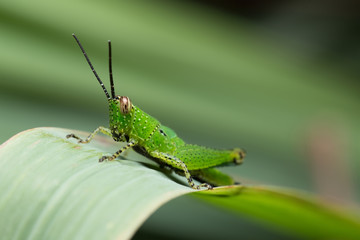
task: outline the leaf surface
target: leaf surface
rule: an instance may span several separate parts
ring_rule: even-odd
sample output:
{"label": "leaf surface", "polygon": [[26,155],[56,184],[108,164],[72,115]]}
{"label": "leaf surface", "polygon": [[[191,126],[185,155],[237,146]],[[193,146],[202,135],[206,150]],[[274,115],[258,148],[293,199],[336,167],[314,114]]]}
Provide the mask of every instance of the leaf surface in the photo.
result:
{"label": "leaf surface", "polygon": [[131,152],[124,158],[112,162],[98,163],[98,159],[104,154],[108,154],[119,148],[119,144],[113,144],[111,139],[96,137],[91,144],[78,144],[72,139],[65,139],[66,135],[75,131],[55,128],[38,128],[21,132],[0,146],[0,189],[1,193],[0,204],[0,231],[5,239],[126,239],[131,238],[140,225],[157,209],[163,204],[176,197],[189,193],[214,204],[228,209],[233,212],[259,219],[300,236],[311,238],[360,239],[360,225],[358,220],[323,203],[296,192],[273,188],[253,186],[233,186],[217,188],[210,191],[195,191],[188,187],[184,179],[159,169],[141,156]]}

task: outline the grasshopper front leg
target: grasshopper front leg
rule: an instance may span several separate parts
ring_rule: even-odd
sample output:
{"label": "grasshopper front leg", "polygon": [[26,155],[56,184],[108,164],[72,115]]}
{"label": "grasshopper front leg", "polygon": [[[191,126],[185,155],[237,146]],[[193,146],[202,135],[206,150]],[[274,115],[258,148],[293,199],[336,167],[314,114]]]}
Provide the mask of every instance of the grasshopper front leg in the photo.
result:
{"label": "grasshopper front leg", "polygon": [[160,152],[154,152],[149,154],[153,156],[162,160],[166,163],[170,165],[178,168],[184,171],[184,174],[190,186],[194,189],[198,189],[198,190],[203,187],[207,187],[205,188],[210,189],[214,188],[209,184],[207,183],[203,183],[199,185],[196,185],[185,163],[178,158],[169,154]]}
{"label": "grasshopper front leg", "polygon": [[[102,133],[111,137],[112,137],[112,135],[110,129],[100,126],[93,132],[84,140],[74,134],[69,134],[65,137],[70,138],[74,138],[78,140],[78,143],[89,143],[98,132],[102,132]],[[136,142],[134,141],[130,141],[128,144],[120,149],[111,156],[104,156],[99,159],[99,162],[102,162],[106,160],[111,161],[117,158],[121,153],[130,148],[136,145]]]}
{"label": "grasshopper front leg", "polygon": [[66,135],[66,138],[74,138],[78,140],[78,143],[89,143],[93,138],[99,131],[108,136],[112,137],[112,135],[110,129],[106,128],[102,126],[100,126],[93,132],[84,140],[79,137],[78,136],[74,134],[70,134]]}

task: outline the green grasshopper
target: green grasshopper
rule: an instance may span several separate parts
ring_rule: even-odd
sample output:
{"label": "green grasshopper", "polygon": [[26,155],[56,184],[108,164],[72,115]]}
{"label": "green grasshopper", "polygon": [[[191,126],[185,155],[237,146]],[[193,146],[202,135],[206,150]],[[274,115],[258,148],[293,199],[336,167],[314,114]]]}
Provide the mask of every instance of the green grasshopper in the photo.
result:
{"label": "green grasshopper", "polygon": [[[125,146],[121,148],[111,156],[104,156],[99,159],[99,163],[106,160],[111,161],[115,159],[123,152],[131,148],[137,152],[155,161],[161,166],[166,166],[172,169],[179,175],[185,176],[190,186],[194,189],[199,189],[203,187],[210,189],[214,186],[229,185],[234,184],[234,179],[213,167],[231,164],[241,164],[246,152],[238,148],[231,150],[216,150],[197,145],[187,144],[180,138],[176,134],[172,129],[162,125],[159,121],[132,104],[130,97],[115,95],[114,85],[112,73],[111,42],[108,40],[109,54],[109,70],[111,90],[111,97],[99,77],[77,37],[73,34],[75,39],[86,59],[90,67],[101,86],[108,100],[110,129],[100,126],[84,140],[73,134],[68,134],[66,138],[73,138],[77,139],[79,143],[89,143],[96,133],[101,132],[111,137],[117,142],[128,142]],[[195,184],[193,178],[206,183],[199,184]]]}

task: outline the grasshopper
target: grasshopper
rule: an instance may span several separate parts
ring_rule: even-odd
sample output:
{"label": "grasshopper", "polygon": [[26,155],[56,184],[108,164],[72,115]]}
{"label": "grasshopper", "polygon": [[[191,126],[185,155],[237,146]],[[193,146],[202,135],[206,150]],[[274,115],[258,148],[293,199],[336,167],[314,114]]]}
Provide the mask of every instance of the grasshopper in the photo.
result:
{"label": "grasshopper", "polygon": [[[238,148],[231,150],[217,150],[197,145],[187,144],[170,128],[162,125],[159,121],[143,111],[132,103],[129,97],[116,95],[115,94],[112,70],[111,41],[108,41],[109,55],[109,69],[111,92],[111,98],[105,87],[95,70],[79,40],[74,34],[72,34],[80,48],[94,74],[101,86],[108,100],[109,108],[109,124],[111,128],[99,127],[84,140],[73,134],[68,134],[66,138],[74,138],[78,140],[78,143],[89,143],[96,133],[100,132],[111,137],[117,142],[126,142],[127,144],[110,156],[102,156],[99,160],[99,162],[115,160],[121,153],[131,148],[137,152],[155,161],[161,166],[166,166],[173,170],[178,174],[186,177],[189,185],[194,189],[198,189],[203,188],[212,189],[213,186],[230,185],[234,184],[234,180],[229,176],[214,168],[214,167],[232,164],[238,165],[242,163],[245,156],[245,151]],[[204,183],[197,185],[193,179],[197,180]]]}

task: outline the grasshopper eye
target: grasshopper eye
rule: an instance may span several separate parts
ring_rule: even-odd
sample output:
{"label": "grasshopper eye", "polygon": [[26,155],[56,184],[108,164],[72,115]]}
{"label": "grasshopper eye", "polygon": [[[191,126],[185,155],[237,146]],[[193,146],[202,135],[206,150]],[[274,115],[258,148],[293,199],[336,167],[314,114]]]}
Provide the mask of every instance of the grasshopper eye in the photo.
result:
{"label": "grasshopper eye", "polygon": [[120,109],[122,114],[126,114],[130,113],[130,112],[132,108],[132,104],[129,98],[125,96],[119,96],[117,97],[120,103]]}

